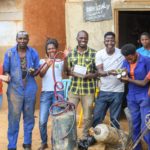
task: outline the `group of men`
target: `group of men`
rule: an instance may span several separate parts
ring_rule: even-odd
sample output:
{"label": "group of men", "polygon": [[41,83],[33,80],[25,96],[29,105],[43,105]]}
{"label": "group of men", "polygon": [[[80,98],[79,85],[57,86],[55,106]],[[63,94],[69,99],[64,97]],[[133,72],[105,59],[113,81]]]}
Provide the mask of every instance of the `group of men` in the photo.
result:
{"label": "group of men", "polygon": [[[108,108],[110,112],[110,117],[111,125],[117,127],[115,128],[120,128],[118,121],[120,114],[123,100],[124,88],[124,84],[123,80],[116,78],[117,70],[122,68],[131,70],[131,76],[138,81],[138,77],[134,76],[135,65],[133,70],[127,68],[127,63],[130,63],[128,56],[132,57],[131,56],[137,52],[129,53],[125,53],[119,49],[115,47],[115,35],[113,32],[109,32],[105,33],[104,38],[104,42],[105,48],[97,52],[93,49],[88,46],[89,34],[83,30],[78,32],[76,39],[78,43],[76,47],[66,57],[64,64],[64,72],[69,76],[71,76],[71,82],[70,89],[68,95],[68,100],[73,103],[77,106],[80,100],[82,105],[84,118],[83,125],[83,139],[86,139],[88,136],[88,131],[90,127],[94,127],[99,124],[103,122]],[[18,32],[16,37],[17,45],[6,52],[4,57],[3,70],[4,74],[8,76],[8,88],[7,92],[8,104],[8,118],[9,122],[8,133],[8,150],[17,150],[17,142],[21,112],[23,112],[24,128],[24,141],[23,146],[25,150],[31,150],[32,138],[32,132],[34,125],[34,114],[36,94],[37,90],[37,86],[34,77],[35,72],[39,69],[39,58],[38,54],[36,50],[28,46],[29,38],[28,32],[22,31]],[[100,78],[100,93],[95,101],[95,94],[97,78]],[[87,73],[81,75],[81,74],[76,73],[77,68],[82,68]],[[140,80],[144,80],[145,76],[147,75],[149,70],[148,69]],[[145,141],[150,144],[150,138]],[[140,126],[142,124],[140,122],[135,128]],[[148,35],[148,39],[150,45],[150,36]],[[136,138],[137,134],[136,132],[134,138]],[[140,146],[136,149],[140,150]],[[129,49],[126,46],[125,50]],[[94,101],[96,102],[93,108]],[[132,115],[133,122],[135,121]],[[125,65],[125,58],[127,62]],[[133,106],[131,103],[132,99],[129,103]],[[130,109],[134,109],[131,106]],[[135,63],[138,59],[136,61],[132,61]],[[147,87],[146,90],[147,93]]]}
{"label": "group of men", "polygon": [[[69,101],[73,103],[77,106],[80,100],[82,105],[84,118],[83,125],[84,123],[83,130],[83,137],[85,140],[88,136],[88,131],[91,126],[95,127],[98,124],[103,122],[108,108],[110,109],[110,115],[111,121],[118,129],[119,127],[118,120],[121,109],[122,100],[124,89],[124,85],[121,81],[116,78],[115,73],[115,69],[120,69],[123,63],[124,58],[119,49],[115,48],[115,34],[112,32],[107,32],[104,36],[104,42],[105,48],[97,52],[87,46],[89,34],[85,31],[80,31],[77,36],[78,45],[68,56],[65,70],[67,70],[68,74],[72,76],[72,81],[70,89],[68,96]],[[94,114],[94,119],[93,116],[93,105],[95,98],[95,93],[97,77],[101,77],[101,82],[100,93],[95,103]],[[87,70],[85,75],[81,78],[76,75],[73,70],[76,65],[84,66]]]}

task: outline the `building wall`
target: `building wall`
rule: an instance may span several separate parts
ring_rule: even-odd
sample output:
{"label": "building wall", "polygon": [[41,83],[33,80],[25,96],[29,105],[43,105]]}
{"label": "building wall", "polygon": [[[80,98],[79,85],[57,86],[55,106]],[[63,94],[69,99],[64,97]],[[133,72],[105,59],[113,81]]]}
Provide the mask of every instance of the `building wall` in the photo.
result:
{"label": "building wall", "polygon": [[134,10],[136,9],[140,11],[141,10],[149,9],[150,11],[150,5],[146,5],[149,4],[150,4],[150,1],[146,0],[142,1],[144,0],[113,0],[111,1],[112,5],[113,17],[111,20],[102,21],[98,22],[85,22],[83,18],[83,0],[67,0],[66,3],[65,7],[66,9],[66,34],[67,46],[68,46],[73,48],[76,44],[76,36],[78,31],[82,30],[86,30],[89,34],[89,46],[96,49],[97,50],[99,50],[104,47],[103,40],[103,35],[108,31],[112,31],[117,32],[117,27],[118,25],[116,20],[115,19],[116,14],[115,13],[116,10]]}
{"label": "building wall", "polygon": [[104,21],[100,22],[85,22],[83,18],[83,1],[81,0],[68,0],[66,3],[66,33],[67,45],[72,48],[76,45],[76,36],[78,31],[82,30],[86,30],[89,34],[89,46],[98,50],[103,47],[103,34],[107,31],[113,30],[113,20]]}
{"label": "building wall", "polygon": [[[4,54],[7,48],[11,47],[16,44],[16,35],[17,31],[21,30],[25,30],[29,33],[30,39],[29,45],[37,49],[40,56],[40,57],[44,57],[45,55],[44,45],[47,38],[47,37],[51,37],[55,38],[59,41],[60,45],[59,49],[64,50],[66,44],[65,19],[65,0],[48,0],[50,1],[42,0],[38,0],[34,1],[28,0],[0,0],[0,50],[1,54],[0,56],[0,60],[3,61]],[[39,106],[39,98],[41,86],[41,80],[38,76],[37,78],[38,86],[39,88],[37,96],[37,109]],[[3,100],[4,98],[2,109],[6,109],[7,107],[7,103],[6,94],[5,94],[4,94]],[[6,93],[6,90],[7,86],[5,83],[3,88],[4,92],[5,93]]]}
{"label": "building wall", "polygon": [[[112,0],[113,19],[112,20],[97,22],[84,22],[83,17],[83,0],[48,0],[50,1],[42,0],[38,0],[34,1],[28,0],[0,0],[0,51],[1,53],[0,58],[1,62],[3,59],[4,53],[8,47],[12,47],[16,43],[15,40],[16,32],[23,29],[27,30],[30,35],[30,42],[29,44],[37,49],[40,55],[40,57],[44,57],[44,44],[47,37],[53,37],[57,38],[60,44],[60,50],[62,50],[66,47],[71,47],[73,48],[76,44],[76,38],[77,32],[84,29],[84,30],[88,31],[89,35],[89,46],[98,50],[104,47],[103,42],[103,36],[105,32],[110,31],[115,31],[116,33],[117,22],[115,19],[115,11],[118,10],[129,10],[127,9],[134,10],[136,9],[141,10],[150,10],[150,0]],[[39,95],[41,86],[41,82],[40,78],[37,78],[39,89],[37,97],[39,103]],[[6,95],[4,95],[3,108],[7,107]],[[4,84],[4,93],[6,93],[6,84]]]}
{"label": "building wall", "polygon": [[[45,42],[48,36],[49,37],[56,38],[58,41],[60,45],[59,48],[60,50],[64,50],[66,44],[66,40],[65,23],[65,0],[34,0],[36,1],[29,0],[25,0],[24,9],[24,29],[29,33],[30,37],[30,42],[29,44],[37,49],[41,58],[45,56],[45,51],[44,46],[45,48]],[[37,109],[39,106],[39,101],[41,86],[41,81],[40,77],[37,77],[38,88],[37,101],[37,105],[36,103]]]}
{"label": "building wall", "polygon": [[[22,11],[23,1],[21,0],[0,0],[0,62],[3,62],[4,54],[7,48],[11,47],[16,44],[16,40],[15,42],[16,36],[16,32],[20,30],[22,30],[23,26],[23,15]],[[7,104],[6,93],[7,84],[4,84],[3,87],[4,94],[3,95],[3,103],[2,107],[3,109],[7,108]]]}
{"label": "building wall", "polygon": [[24,10],[24,28],[29,32],[30,36],[30,45],[37,47],[38,51],[40,54],[40,56],[44,56],[44,47],[45,41],[47,37],[51,37],[55,38],[59,41],[60,45],[60,49],[63,50],[65,47],[66,42],[65,31],[65,0],[52,0],[48,1],[44,0],[37,0],[35,1],[27,0],[25,1]]}

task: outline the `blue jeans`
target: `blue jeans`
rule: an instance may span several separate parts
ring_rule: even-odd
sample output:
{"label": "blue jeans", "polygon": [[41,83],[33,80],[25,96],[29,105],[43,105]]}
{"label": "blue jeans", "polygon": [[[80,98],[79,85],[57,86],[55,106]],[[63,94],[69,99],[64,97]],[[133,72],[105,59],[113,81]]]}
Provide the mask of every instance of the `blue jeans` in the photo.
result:
{"label": "blue jeans", "polygon": [[[54,104],[56,101],[55,96],[53,91],[43,91],[45,92],[41,92],[40,101],[40,112],[39,123],[40,133],[42,141],[42,144],[46,144],[47,142],[47,125],[49,114],[49,110],[52,104]],[[64,96],[64,91],[58,91],[57,93],[63,96]]]}
{"label": "blue jeans", "polygon": [[104,119],[108,109],[109,109],[110,113],[110,118],[112,127],[114,125],[116,126],[114,127],[120,128],[119,123],[118,125],[118,120],[120,115],[122,103],[123,96],[123,92],[108,92],[100,91],[99,95],[95,103],[94,114],[93,127],[94,127],[99,124],[103,122]]}
{"label": "blue jeans", "polygon": [[27,97],[16,94],[16,91],[15,93],[12,89],[11,94],[7,94],[8,102],[8,122],[9,120],[8,128],[8,141],[9,139],[8,148],[11,149],[16,148],[18,136],[19,128],[20,118],[21,116],[21,112],[23,112],[24,130],[24,144],[29,144],[29,146],[32,142],[32,132],[34,125],[35,121],[34,120],[35,100],[35,96],[33,96]]}
{"label": "blue jeans", "polygon": [[0,110],[2,106],[2,95],[0,95]]}

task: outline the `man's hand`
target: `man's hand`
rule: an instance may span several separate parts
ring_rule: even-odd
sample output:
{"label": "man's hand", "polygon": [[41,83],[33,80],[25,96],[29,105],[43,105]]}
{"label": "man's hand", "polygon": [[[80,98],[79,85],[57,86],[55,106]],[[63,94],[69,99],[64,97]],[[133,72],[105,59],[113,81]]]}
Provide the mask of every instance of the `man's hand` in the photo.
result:
{"label": "man's hand", "polygon": [[128,75],[124,76],[123,78],[123,76],[119,79],[121,82],[126,83],[130,82],[130,79]]}
{"label": "man's hand", "polygon": [[122,77],[121,78],[122,81],[124,81],[128,82],[129,80],[129,78],[127,74],[126,76]]}
{"label": "man's hand", "polygon": [[99,72],[94,72],[96,73],[87,73],[84,77],[84,79],[90,79],[97,78],[99,74],[97,73]]}
{"label": "man's hand", "polygon": [[92,73],[88,73],[82,77],[85,79],[87,79],[91,78]]}
{"label": "man's hand", "polygon": [[46,58],[46,63],[48,66],[49,67],[52,65],[53,61],[48,58],[47,60]]}
{"label": "man's hand", "polygon": [[109,72],[108,70],[108,75],[112,75],[116,76],[117,75],[117,71],[115,70],[110,70]]}
{"label": "man's hand", "polygon": [[85,76],[74,72],[71,73],[73,77],[85,78]]}
{"label": "man's hand", "polygon": [[28,70],[29,74],[33,75],[35,71],[35,69],[33,68],[29,68]]}
{"label": "man's hand", "polygon": [[69,49],[65,49],[64,52],[65,57],[67,57],[70,52],[71,54],[72,49],[71,51],[71,48],[67,48]]}

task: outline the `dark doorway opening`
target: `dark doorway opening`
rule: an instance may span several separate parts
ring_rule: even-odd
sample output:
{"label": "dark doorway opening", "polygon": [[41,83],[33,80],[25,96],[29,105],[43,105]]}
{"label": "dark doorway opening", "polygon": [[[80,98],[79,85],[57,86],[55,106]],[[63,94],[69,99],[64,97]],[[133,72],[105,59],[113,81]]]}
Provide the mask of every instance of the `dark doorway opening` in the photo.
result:
{"label": "dark doorway opening", "polygon": [[[118,18],[118,28],[119,34],[118,45],[120,49],[124,44],[129,43],[133,43],[137,48],[142,46],[139,40],[141,33],[146,32],[150,33],[150,11],[119,11]],[[126,101],[127,90],[127,86],[126,84],[125,91],[125,92],[123,100],[123,108],[125,108],[127,106]],[[120,113],[123,115],[124,115],[124,113]],[[123,109],[122,110],[123,112]]]}
{"label": "dark doorway opening", "polygon": [[128,43],[132,43],[136,45],[137,48],[141,46],[140,42],[139,41],[140,34],[143,32],[147,32],[150,33],[150,11],[119,11],[119,43],[119,48],[121,48],[124,44]]}

